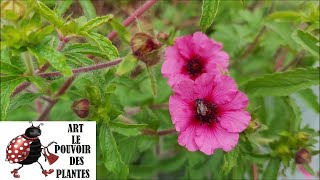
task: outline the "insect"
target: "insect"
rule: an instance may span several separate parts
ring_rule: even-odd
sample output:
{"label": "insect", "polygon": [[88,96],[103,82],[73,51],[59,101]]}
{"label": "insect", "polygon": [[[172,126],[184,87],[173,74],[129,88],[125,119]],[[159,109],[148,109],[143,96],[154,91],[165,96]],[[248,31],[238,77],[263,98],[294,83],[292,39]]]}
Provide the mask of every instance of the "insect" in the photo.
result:
{"label": "insect", "polygon": [[42,149],[47,149],[52,143],[56,143],[57,142],[52,142],[47,146],[46,147],[42,145],[40,140],[39,137],[41,135],[41,131],[40,127],[44,124],[42,123],[41,123],[37,126],[33,126],[33,124],[28,128],[26,129],[24,134],[20,135],[15,138],[11,140],[7,147],[6,152],[6,160],[13,164],[14,163],[22,164],[20,165],[22,166],[10,172],[12,173],[15,178],[19,178],[20,176],[17,172],[25,165],[29,165],[34,163],[37,162],[40,166],[42,170],[42,174],[46,176],[49,174],[53,173],[55,171],[53,169],[45,170],[44,171],[43,167],[38,161],[41,155],[41,153],[44,155],[46,160],[48,159],[47,155],[42,153]]}
{"label": "insect", "polygon": [[200,125],[204,124],[205,123],[209,125],[213,124],[212,123],[212,120],[216,122],[218,121],[216,114],[215,116],[216,110],[216,106],[213,104],[208,103],[206,100],[202,99],[196,99],[196,115],[200,120]]}

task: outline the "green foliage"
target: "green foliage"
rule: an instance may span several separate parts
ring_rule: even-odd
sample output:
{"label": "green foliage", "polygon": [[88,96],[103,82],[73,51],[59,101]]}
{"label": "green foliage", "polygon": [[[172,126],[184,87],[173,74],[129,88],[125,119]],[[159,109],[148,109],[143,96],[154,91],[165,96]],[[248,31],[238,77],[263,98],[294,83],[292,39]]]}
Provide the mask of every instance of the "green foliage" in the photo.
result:
{"label": "green foliage", "polygon": [[108,15],[106,16],[97,17],[95,18],[90,20],[81,26],[79,30],[82,31],[88,32],[97,27],[103,24],[112,20],[113,16],[112,15]]}
{"label": "green foliage", "polygon": [[214,19],[217,14],[220,0],[203,0],[202,8],[202,12],[200,22],[200,26],[202,30],[202,31],[206,31],[211,25],[212,24]]}
{"label": "green foliage", "polygon": [[313,109],[316,113],[320,113],[320,106],[318,100],[318,98],[310,88],[303,90],[298,92],[299,95],[301,99],[303,99],[309,107]]}
{"label": "green foliage", "polygon": [[118,177],[122,179],[127,177],[129,172],[128,168],[124,163],[121,158],[121,156],[118,150],[116,142],[108,125],[104,124],[100,127],[99,137],[99,141],[100,147],[103,153],[103,158],[104,166]]}
{"label": "green foliage", "polygon": [[319,45],[319,40],[315,37],[309,33],[304,31],[298,30],[297,30],[292,34],[292,38],[300,45],[305,49],[311,53],[313,55],[318,57],[319,59],[319,52],[320,54]]}
{"label": "green foliage", "polygon": [[[281,179],[289,167],[296,171],[295,154],[302,148],[308,148],[314,157],[320,151],[313,146],[318,142],[319,130],[315,127],[302,126],[308,121],[304,113],[308,107],[319,114],[318,94],[312,91],[319,88],[319,5],[311,1],[287,1],[285,5],[279,1],[235,1],[203,0],[202,6],[198,1],[188,1],[188,3],[165,1],[158,1],[144,14],[133,21],[136,25],[125,27],[121,20],[132,14],[142,3],[131,1],[106,1],[76,0],[54,1],[49,0],[33,1],[1,0],[1,120],[35,120],[40,115],[34,108],[36,100],[46,106],[48,99],[58,100],[48,117],[49,120],[81,120],[97,122],[97,179],[165,179],[175,177],[182,179],[255,179],[254,166],[258,169],[258,179]],[[174,93],[161,73],[161,68],[166,48],[173,45],[176,38],[194,33],[200,29],[209,37],[222,44],[222,48],[229,56],[229,74],[248,97],[251,121],[247,129],[241,133],[237,147],[228,153],[218,148],[213,155],[208,156],[198,151],[191,153],[177,143],[178,133],[162,134],[174,128],[168,108],[168,98]],[[147,32],[161,41],[163,47],[158,51],[161,56],[153,58],[159,63],[149,67],[139,61],[132,55],[130,46],[131,34],[138,32]],[[104,64],[108,60],[114,60],[122,58],[122,62],[115,67],[110,67],[78,74],[71,85],[62,96],[54,97],[65,82],[67,77],[42,77],[37,75],[40,71],[44,73],[59,71],[65,76],[72,75],[71,69]],[[71,105],[80,99],[90,100],[89,116],[82,120],[72,112]],[[31,86],[14,96],[11,94],[23,82],[30,82]],[[113,30],[119,37],[111,40],[107,38]],[[306,170],[313,174],[312,164],[304,164]],[[43,71],[43,65],[48,65],[48,69]],[[96,14],[108,14],[100,17]]]}
{"label": "green foliage", "polygon": [[42,2],[38,2],[38,10],[41,15],[42,16],[47,20],[54,25],[59,28],[59,27],[63,26],[63,25],[65,22],[58,14],[49,8],[44,4]]}
{"label": "green foliage", "polygon": [[81,0],[83,1],[79,1],[80,5],[81,5],[82,9],[83,10],[85,15],[88,19],[92,19],[96,17],[96,11],[91,1],[85,1]]}
{"label": "green foliage", "polygon": [[285,72],[271,74],[251,80],[244,86],[246,92],[253,95],[260,96],[285,96],[303,89],[305,89],[313,85],[319,85],[319,68],[300,68],[302,69],[297,69]]}
{"label": "green foliage", "polygon": [[280,167],[281,160],[280,162],[280,160],[276,158],[271,158],[273,159],[270,159],[268,164],[264,172],[263,173],[263,179],[277,179]]}
{"label": "green foliage", "polygon": [[64,55],[52,48],[48,46],[40,45],[33,47],[29,47],[28,49],[38,60],[40,62],[44,59],[48,60],[52,66],[66,76],[71,76],[72,74],[71,68],[67,66],[66,59]]}

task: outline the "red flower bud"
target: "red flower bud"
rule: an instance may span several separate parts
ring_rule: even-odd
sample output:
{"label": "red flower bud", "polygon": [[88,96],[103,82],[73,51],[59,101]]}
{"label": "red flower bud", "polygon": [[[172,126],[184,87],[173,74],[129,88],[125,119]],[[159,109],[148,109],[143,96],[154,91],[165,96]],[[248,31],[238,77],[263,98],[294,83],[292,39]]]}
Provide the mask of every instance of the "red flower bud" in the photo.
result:
{"label": "red flower bud", "polygon": [[131,40],[131,48],[134,56],[138,57],[137,58],[145,63],[150,66],[156,64],[160,59],[159,51],[158,51],[161,47],[161,43],[155,38],[148,34],[140,32],[141,33],[136,33]]}
{"label": "red flower bud", "polygon": [[295,158],[295,162],[298,164],[309,164],[311,161],[311,155],[309,151],[307,149],[303,148],[299,150],[296,154]]}
{"label": "red flower bud", "polygon": [[76,101],[74,102],[72,106],[73,111],[81,118],[86,118],[88,116],[89,112],[89,108],[90,104],[89,100],[85,99],[80,99],[82,100]]}

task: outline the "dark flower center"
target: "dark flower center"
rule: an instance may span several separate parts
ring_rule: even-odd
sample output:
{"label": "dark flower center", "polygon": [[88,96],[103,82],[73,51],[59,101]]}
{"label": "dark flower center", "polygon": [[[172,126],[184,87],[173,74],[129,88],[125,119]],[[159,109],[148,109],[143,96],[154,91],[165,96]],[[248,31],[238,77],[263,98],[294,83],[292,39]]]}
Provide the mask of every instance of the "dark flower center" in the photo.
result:
{"label": "dark flower center", "polygon": [[200,59],[197,57],[195,58],[190,59],[186,65],[185,66],[187,71],[189,75],[194,76],[198,76],[201,72],[202,74],[203,66],[201,63]]}
{"label": "dark flower center", "polygon": [[205,99],[201,99],[197,98],[195,102],[196,106],[195,111],[196,120],[197,118],[200,122],[200,125],[204,124],[211,125],[212,125],[213,121],[216,122],[218,121],[216,114],[217,112],[217,108],[215,104],[209,102]]}

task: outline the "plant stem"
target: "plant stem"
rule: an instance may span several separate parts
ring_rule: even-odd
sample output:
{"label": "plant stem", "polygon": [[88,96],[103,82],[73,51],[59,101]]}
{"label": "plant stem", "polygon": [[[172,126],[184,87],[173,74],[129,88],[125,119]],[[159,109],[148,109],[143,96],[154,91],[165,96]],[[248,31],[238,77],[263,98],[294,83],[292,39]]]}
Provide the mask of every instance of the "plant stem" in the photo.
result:
{"label": "plant stem", "polygon": [[[146,2],[140,7],[135,11],[128,17],[124,20],[123,24],[126,28],[128,26],[135,21],[135,19],[142,15],[142,14],[154,5],[158,0],[149,0]],[[117,35],[118,34],[114,31],[112,31],[107,37],[111,40],[115,38]]]}
{"label": "plant stem", "polygon": [[34,73],[34,69],[33,65],[32,58],[28,51],[24,51],[26,52],[21,53],[22,58],[26,66],[27,72],[25,72],[29,75],[32,75]]}
{"label": "plant stem", "polygon": [[161,136],[168,135],[176,133],[176,129],[172,128],[174,129],[169,129],[160,131],[156,131],[149,129],[147,129],[143,130],[143,134],[148,135],[152,135]]}
{"label": "plant stem", "polygon": [[252,166],[253,176],[253,180],[258,180],[258,169],[256,164],[253,164]]}
{"label": "plant stem", "polygon": [[[122,61],[122,58],[119,58],[113,61],[99,64],[97,64],[92,66],[84,67],[79,68],[75,69],[72,70],[73,74],[76,75],[80,73],[82,73],[96,70],[110,67],[114,66],[118,64]],[[38,73],[37,75],[42,77],[45,78],[53,77],[57,76],[61,76],[63,75],[59,72],[52,72],[48,73]]]}
{"label": "plant stem", "polygon": [[[14,91],[11,96],[12,97],[13,97],[25,89],[30,85],[31,85],[31,83],[27,81],[26,81],[22,83],[14,90]],[[65,44],[70,40],[66,38],[61,38],[61,37],[59,38],[60,40],[58,44],[56,49],[57,51],[61,51],[64,48]],[[50,64],[48,62],[46,63],[36,71],[36,73],[40,73],[44,72],[49,68]]]}
{"label": "plant stem", "polygon": [[67,90],[71,85],[75,78],[75,76],[71,76],[73,77],[68,78],[63,85],[59,90],[54,97],[54,100],[51,101],[46,108],[39,117],[38,120],[39,121],[46,121],[48,117],[50,112],[54,105],[58,102],[58,98],[66,92]]}

